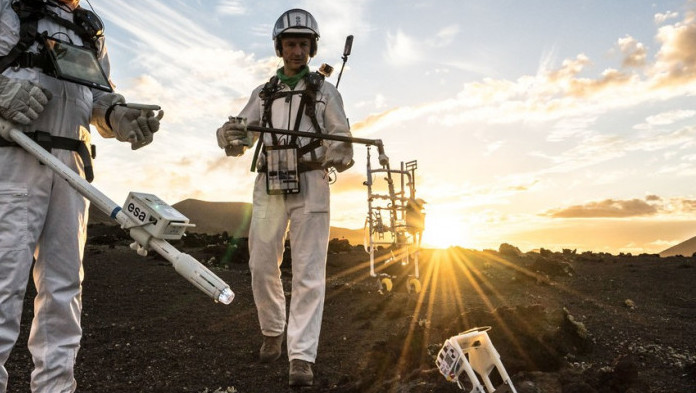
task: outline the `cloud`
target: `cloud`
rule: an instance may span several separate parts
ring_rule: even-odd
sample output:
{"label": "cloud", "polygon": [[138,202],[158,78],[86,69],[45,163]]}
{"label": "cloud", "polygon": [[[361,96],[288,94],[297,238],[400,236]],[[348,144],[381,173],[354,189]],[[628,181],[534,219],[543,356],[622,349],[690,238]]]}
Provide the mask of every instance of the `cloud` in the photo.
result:
{"label": "cloud", "polygon": [[634,67],[639,68],[646,65],[647,51],[646,47],[632,37],[628,36],[618,39],[618,45],[621,52],[624,56],[622,63],[622,67]]}
{"label": "cloud", "polygon": [[688,199],[685,199],[681,200],[681,207],[683,211],[691,213],[696,212],[696,200]]}
{"label": "cloud", "polygon": [[387,48],[384,57],[387,62],[393,65],[409,65],[419,61],[420,55],[417,49],[418,45],[415,39],[409,36],[401,30],[397,30],[396,33],[387,33]]}
{"label": "cloud", "polygon": [[[204,118],[219,117],[229,114],[234,99],[247,94],[261,81],[273,72],[276,60],[272,58],[257,60],[254,56],[235,49],[231,43],[207,31],[190,16],[196,14],[185,4],[177,5],[148,0],[137,2],[104,2],[99,5],[100,13],[110,27],[124,30],[128,41],[107,39],[108,45],[117,47],[118,51],[131,56],[131,67],[141,74],[131,79],[116,81],[118,89],[127,99],[148,100],[159,103],[167,111],[167,121],[171,123],[196,122]],[[218,4],[229,7],[233,2],[227,1]]]}
{"label": "cloud", "polygon": [[444,47],[450,45],[455,39],[460,30],[459,25],[450,25],[442,28],[438,31],[433,39],[428,39],[428,44],[433,47]]}
{"label": "cloud", "polygon": [[686,126],[670,132],[651,132],[640,138],[635,140],[622,142],[623,146],[626,151],[644,151],[649,152],[666,149],[686,149],[692,147],[696,141],[696,126]]}
{"label": "cloud", "polygon": [[659,216],[663,218],[679,219],[683,218],[690,219],[696,211],[696,200],[688,197],[674,197],[667,199],[657,195],[650,194],[641,199],[637,198],[624,200],[612,199],[608,199],[600,201],[593,201],[578,205],[549,210],[543,213],[542,215],[554,218],[625,218],[651,216]]}
{"label": "cloud", "polygon": [[561,119],[554,124],[551,128],[551,130],[546,139],[551,142],[557,142],[566,140],[571,138],[582,137],[588,137],[591,135],[590,128],[597,120],[597,116],[590,117],[569,117]]}
{"label": "cloud", "polygon": [[357,102],[352,106],[359,108],[365,107],[372,108],[381,109],[386,107],[386,99],[385,95],[381,93],[377,93],[373,99]]}
{"label": "cloud", "polygon": [[619,88],[625,85],[629,85],[631,82],[638,81],[637,77],[615,69],[606,69],[598,79],[584,78],[573,79],[569,81],[568,94],[581,98],[593,98],[599,94],[602,90],[607,90],[613,87]]}
{"label": "cloud", "polygon": [[555,164],[539,171],[541,173],[564,173],[591,166],[598,163],[625,156],[626,152],[625,147],[626,143],[623,138],[613,135],[606,135],[595,133],[585,137],[574,146],[558,155],[547,155],[537,152],[530,155],[545,157]]}
{"label": "cloud", "polygon": [[419,107],[401,107],[388,109],[388,110],[367,116],[364,120],[357,122],[351,126],[351,132],[357,135],[368,135],[373,134],[381,129],[390,125],[398,124],[404,121],[422,116],[430,112],[427,104]]}
{"label": "cloud", "polygon": [[666,86],[689,83],[696,78],[696,12],[693,10],[689,10],[683,21],[670,25],[660,27],[657,34],[657,40],[662,44],[656,56],[657,60],[652,72],[656,80],[656,87],[660,88]]}
{"label": "cloud", "polygon": [[327,56],[332,59],[342,54],[344,48],[345,40],[348,35],[354,35],[354,48],[361,46],[361,40],[370,40],[371,28],[368,24],[364,23],[369,18],[364,15],[366,6],[369,0],[339,1],[311,1],[305,0],[299,7],[309,10],[315,17],[319,25],[321,36],[319,44],[319,56]]}
{"label": "cloud", "polygon": [[[432,59],[424,53],[428,49],[445,47],[451,45],[454,41],[459,32],[459,25],[450,25],[442,28],[432,37],[419,40],[400,29],[393,33],[388,31],[386,38],[386,51],[384,55],[384,59],[393,66],[401,66],[410,65]],[[444,60],[442,64],[465,70],[477,72],[483,71],[482,67],[464,62]]]}
{"label": "cloud", "polygon": [[[541,129],[548,123],[557,122],[548,138],[549,141],[562,141],[572,138],[579,139],[577,147],[566,152],[556,162],[565,162],[567,170],[587,166],[578,159],[587,159],[592,163],[624,155],[624,143],[633,143],[636,150],[647,148],[640,140],[632,142],[624,136],[598,135],[591,127],[602,115],[648,103],[665,102],[671,99],[696,94],[696,78],[691,78],[691,74],[696,75],[696,20],[691,12],[682,21],[660,28],[656,40],[662,44],[654,61],[648,62],[644,45],[629,36],[618,39],[618,45],[623,55],[621,68],[607,68],[596,77],[580,77],[590,73],[593,62],[584,53],[565,60],[558,68],[551,68],[551,61],[544,61],[535,75],[524,75],[514,80],[488,78],[466,83],[456,96],[445,100],[418,105],[418,116],[411,111],[415,108],[394,108],[375,114],[357,124],[363,133],[370,134],[387,125],[395,126],[399,122],[408,121],[422,117],[434,124],[449,127],[468,124],[489,125],[512,124],[538,124]],[[414,41],[407,36],[391,35],[394,60],[399,52],[402,59],[407,59],[414,54],[407,50]],[[682,120],[693,115],[688,111],[674,111],[649,120],[661,122]],[[639,139],[660,139],[664,146],[672,146],[670,139],[682,139],[679,135],[669,134],[666,138],[653,135],[638,136]],[[573,119],[574,124],[568,123],[568,119]]]}
{"label": "cloud", "polygon": [[561,209],[549,210],[544,214],[555,218],[622,218],[643,216],[654,215],[658,213],[658,208],[654,205],[640,199],[622,200],[607,199],[599,202],[590,202],[583,205],[576,205]]}
{"label": "cloud", "polygon": [[669,125],[674,123],[678,121],[694,117],[696,114],[696,110],[675,110],[671,111],[663,112],[657,115],[646,117],[646,123],[651,126],[662,125]]}
{"label": "cloud", "polygon": [[246,14],[247,10],[242,1],[238,0],[220,0],[216,7],[216,12],[220,14],[233,15],[241,15]]}
{"label": "cloud", "polygon": [[696,167],[691,163],[685,163],[679,163],[674,165],[670,165],[664,166],[656,170],[655,173],[657,175],[671,175],[681,177],[692,177],[696,175]]}
{"label": "cloud", "polygon": [[564,59],[561,66],[558,70],[542,70],[542,72],[547,74],[547,77],[550,82],[555,83],[566,84],[566,82],[574,78],[589,65],[591,64],[590,59],[584,54],[579,54],[573,59]]}
{"label": "cloud", "polygon": [[678,18],[679,14],[676,12],[668,11],[664,13],[658,13],[654,15],[654,20],[657,25],[661,24],[667,21],[667,20],[674,19]]}

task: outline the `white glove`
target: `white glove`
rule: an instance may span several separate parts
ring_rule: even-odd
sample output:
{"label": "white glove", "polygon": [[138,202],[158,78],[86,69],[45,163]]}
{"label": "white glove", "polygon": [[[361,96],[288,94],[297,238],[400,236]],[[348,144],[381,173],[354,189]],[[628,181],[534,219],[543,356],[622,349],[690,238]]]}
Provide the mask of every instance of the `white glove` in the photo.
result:
{"label": "white glove", "polygon": [[328,145],[322,164],[324,168],[334,167],[338,172],[342,172],[350,168],[354,164],[352,144],[347,142],[335,142]]}
{"label": "white glove", "polygon": [[51,97],[50,92],[35,84],[27,80],[13,79],[0,74],[0,116],[15,123],[26,125],[37,119],[40,114]]}
{"label": "white glove", "polygon": [[252,143],[251,136],[247,131],[246,124],[246,119],[242,117],[229,117],[227,122],[224,123],[217,131],[218,145],[222,148],[224,148],[228,156],[241,156]]}
{"label": "white glove", "polygon": [[[117,104],[111,112],[108,120],[115,135],[118,140],[131,143],[132,150],[136,150],[152,142],[153,138],[153,134],[159,130],[160,121],[165,113],[159,109],[157,114],[151,109],[145,109],[129,107],[125,104]],[[131,105],[136,106],[136,104],[130,104]]]}

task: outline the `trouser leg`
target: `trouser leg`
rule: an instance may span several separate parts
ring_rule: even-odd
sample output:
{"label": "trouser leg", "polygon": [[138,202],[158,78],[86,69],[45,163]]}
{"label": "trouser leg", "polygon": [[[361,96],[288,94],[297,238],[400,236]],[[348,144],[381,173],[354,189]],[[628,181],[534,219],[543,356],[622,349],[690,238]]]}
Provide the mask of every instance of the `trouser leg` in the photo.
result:
{"label": "trouser leg", "polygon": [[254,192],[254,207],[250,229],[249,237],[250,259],[249,263],[252,279],[252,290],[262,333],[267,336],[276,336],[284,332],[286,320],[286,305],[280,270],[284,248],[285,233],[287,228],[287,219],[282,196],[269,196],[265,194],[265,187],[257,178],[257,185]]}
{"label": "trouser leg", "polygon": [[50,194],[51,175],[35,161],[17,149],[11,148],[0,148],[0,212],[0,392],[4,393],[7,389],[8,375],[5,365],[20,333],[20,325],[26,289],[31,269],[34,250],[46,215],[46,202]]}
{"label": "trouser leg", "polygon": [[293,279],[292,280],[292,294],[288,324],[287,342],[289,359],[300,359],[314,363],[316,358],[324,304],[325,290],[326,256],[328,246],[329,228],[329,213],[306,213],[301,208],[292,213],[290,228]]}
{"label": "trouser leg", "polygon": [[35,314],[32,325],[29,340],[29,347],[35,366],[31,380],[32,392],[38,393],[75,392],[76,386],[73,369],[79,347],[82,332],[80,324],[81,314],[81,285],[83,277],[82,262],[86,237],[87,213],[88,202],[64,181],[58,179],[54,184],[49,208],[43,232],[38,243],[33,277],[37,290],[37,296],[34,303]]}
{"label": "trouser leg", "polygon": [[4,393],[7,387],[8,375],[5,365],[16,342],[20,331],[20,324],[25,293],[32,262],[32,255],[27,247],[23,250],[0,251],[0,392]]}

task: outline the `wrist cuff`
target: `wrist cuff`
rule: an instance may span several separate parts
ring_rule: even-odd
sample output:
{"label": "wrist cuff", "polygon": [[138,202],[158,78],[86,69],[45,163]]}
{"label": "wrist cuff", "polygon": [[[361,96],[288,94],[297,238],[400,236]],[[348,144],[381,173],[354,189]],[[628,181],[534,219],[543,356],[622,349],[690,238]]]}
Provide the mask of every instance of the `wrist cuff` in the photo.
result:
{"label": "wrist cuff", "polygon": [[110,121],[110,116],[115,107],[117,106],[124,105],[121,103],[115,103],[108,107],[106,111],[105,112],[105,122],[107,126],[108,126],[110,130],[113,130],[113,128]]}

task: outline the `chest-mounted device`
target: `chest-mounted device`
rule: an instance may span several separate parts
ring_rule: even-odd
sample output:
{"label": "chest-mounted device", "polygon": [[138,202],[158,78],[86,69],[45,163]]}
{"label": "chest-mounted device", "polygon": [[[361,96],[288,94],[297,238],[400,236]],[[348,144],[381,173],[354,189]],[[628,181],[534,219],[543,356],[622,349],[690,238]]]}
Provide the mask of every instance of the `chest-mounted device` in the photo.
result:
{"label": "chest-mounted device", "polygon": [[43,35],[42,40],[44,47],[44,56],[46,56],[48,61],[44,64],[45,72],[59,79],[65,80],[89,87],[113,93],[113,89],[93,50],[54,38]]}

